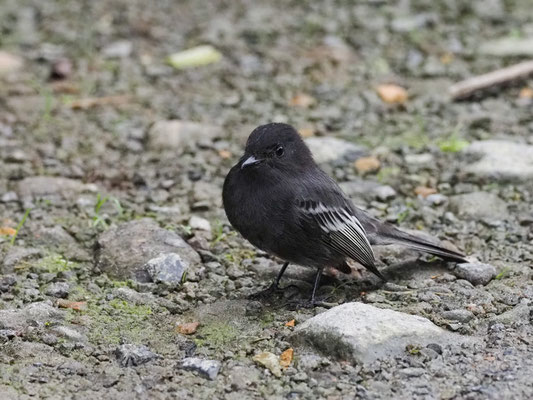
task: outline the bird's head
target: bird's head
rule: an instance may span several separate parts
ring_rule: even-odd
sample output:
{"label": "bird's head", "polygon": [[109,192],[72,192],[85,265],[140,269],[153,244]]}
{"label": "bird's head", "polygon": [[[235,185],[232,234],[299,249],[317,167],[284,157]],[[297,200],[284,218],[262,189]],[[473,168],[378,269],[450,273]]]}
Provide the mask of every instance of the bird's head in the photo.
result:
{"label": "bird's head", "polygon": [[308,165],[315,165],[310,151],[296,130],[291,125],[280,123],[269,123],[258,127],[251,133],[247,141],[245,152],[238,164],[241,170],[260,170],[271,169],[293,171],[304,167]]}

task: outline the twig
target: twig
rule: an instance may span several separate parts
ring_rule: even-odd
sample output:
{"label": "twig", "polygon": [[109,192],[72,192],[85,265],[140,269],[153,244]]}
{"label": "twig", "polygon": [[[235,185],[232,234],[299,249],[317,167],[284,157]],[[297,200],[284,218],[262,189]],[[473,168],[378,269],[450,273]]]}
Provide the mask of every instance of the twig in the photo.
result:
{"label": "twig", "polygon": [[533,74],[533,60],[524,62],[488,73],[470,78],[457,83],[451,86],[449,90],[452,100],[462,99],[471,95],[478,90],[484,89],[516,80],[526,78],[528,75]]}

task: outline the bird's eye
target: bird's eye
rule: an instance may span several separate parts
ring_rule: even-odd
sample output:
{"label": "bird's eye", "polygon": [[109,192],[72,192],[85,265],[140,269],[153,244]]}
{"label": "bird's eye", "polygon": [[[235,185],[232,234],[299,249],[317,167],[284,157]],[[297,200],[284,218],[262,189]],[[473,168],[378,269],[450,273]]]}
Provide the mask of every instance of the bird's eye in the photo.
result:
{"label": "bird's eye", "polygon": [[284,148],[282,146],[278,146],[275,151],[276,156],[279,157],[283,156],[284,152]]}

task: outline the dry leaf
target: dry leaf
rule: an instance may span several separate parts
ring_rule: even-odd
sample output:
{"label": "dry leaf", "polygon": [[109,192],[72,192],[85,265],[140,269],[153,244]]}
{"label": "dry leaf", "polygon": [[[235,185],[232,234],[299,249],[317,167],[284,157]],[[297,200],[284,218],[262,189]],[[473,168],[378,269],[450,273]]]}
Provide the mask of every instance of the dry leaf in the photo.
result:
{"label": "dry leaf", "polygon": [[86,98],[73,101],[69,104],[72,109],[83,109],[81,110],[92,108],[97,106],[110,105],[118,105],[123,104],[129,101],[129,96],[121,95],[115,96],[108,96],[96,98]]}
{"label": "dry leaf", "polygon": [[285,323],[285,326],[288,327],[294,327],[295,325],[295,320],[293,319]]}
{"label": "dry leaf", "polygon": [[0,235],[14,236],[16,234],[16,230],[14,228],[8,227],[0,227]]}
{"label": "dry leaf", "polygon": [[447,65],[451,63],[454,59],[454,57],[453,53],[447,52],[448,53],[444,53],[440,58],[441,63],[445,65]]}
{"label": "dry leaf", "polygon": [[316,132],[317,131],[313,128],[311,127],[308,127],[304,128],[298,129],[301,136],[305,138],[314,136]]}
{"label": "dry leaf", "polygon": [[199,326],[199,322],[189,322],[191,323],[186,323],[180,324],[177,326],[176,331],[181,334],[187,335],[194,334]]}
{"label": "dry leaf", "polygon": [[218,155],[223,159],[227,159],[231,158],[232,154],[230,151],[226,150],[219,150]]}
{"label": "dry leaf", "polygon": [[295,107],[308,108],[316,102],[315,98],[307,94],[304,93],[300,93],[293,96],[289,102],[289,105]]}
{"label": "dry leaf", "polygon": [[437,191],[436,189],[423,186],[417,186],[414,191],[416,195],[420,196],[424,198],[428,197],[429,195],[437,193]]}
{"label": "dry leaf", "polygon": [[277,377],[281,377],[281,373],[280,362],[278,358],[275,354],[268,352],[264,352],[256,355],[252,358],[254,361],[270,370],[273,375]]}
{"label": "dry leaf", "polygon": [[284,368],[288,368],[292,361],[294,352],[293,348],[289,348],[283,352],[280,356],[280,360],[279,362],[280,366]]}
{"label": "dry leaf", "polygon": [[389,104],[404,104],[408,98],[407,91],[403,88],[397,85],[391,84],[384,84],[377,87],[377,91],[379,95],[383,101]]}
{"label": "dry leaf", "polygon": [[85,310],[87,307],[87,302],[83,301],[71,301],[63,299],[58,299],[57,304],[60,308],[67,308],[79,311]]}
{"label": "dry leaf", "polygon": [[519,93],[519,98],[532,99],[533,99],[533,89],[528,87],[525,87],[521,89]]}
{"label": "dry leaf", "polygon": [[380,168],[380,162],[377,158],[373,156],[368,156],[370,157],[363,157],[356,160],[354,164],[358,172],[363,174],[366,173],[376,171]]}

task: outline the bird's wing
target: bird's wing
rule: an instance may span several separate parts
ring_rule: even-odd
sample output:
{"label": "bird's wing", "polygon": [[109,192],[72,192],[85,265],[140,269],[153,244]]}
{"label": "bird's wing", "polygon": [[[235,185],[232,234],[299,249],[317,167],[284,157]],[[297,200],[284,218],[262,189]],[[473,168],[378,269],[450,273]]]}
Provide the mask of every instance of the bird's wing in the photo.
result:
{"label": "bird's wing", "polygon": [[352,258],[367,268],[374,272],[375,268],[375,257],[371,246],[366,236],[364,228],[349,207],[337,206],[328,206],[321,202],[310,200],[299,200],[298,207],[303,214],[315,221],[322,231],[325,243],[344,256]]}

